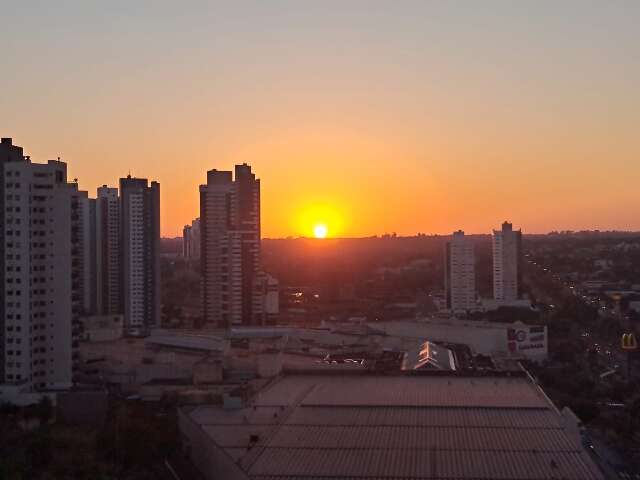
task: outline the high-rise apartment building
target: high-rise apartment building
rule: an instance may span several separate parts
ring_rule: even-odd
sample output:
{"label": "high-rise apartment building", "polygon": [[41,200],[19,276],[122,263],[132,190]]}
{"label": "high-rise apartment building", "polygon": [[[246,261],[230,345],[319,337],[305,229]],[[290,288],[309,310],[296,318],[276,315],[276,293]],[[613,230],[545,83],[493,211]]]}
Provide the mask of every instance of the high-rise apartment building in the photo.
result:
{"label": "high-rise apartment building", "polygon": [[493,230],[493,283],[494,299],[500,302],[510,302],[518,299],[520,295],[522,267],[521,230],[514,231],[511,223],[504,222],[500,231]]}
{"label": "high-rise apartment building", "polygon": [[95,244],[96,240],[95,233],[95,200],[89,198],[87,191],[78,190],[78,186],[75,182],[67,184],[71,190],[72,208],[72,249],[75,259],[73,265],[74,271],[73,275],[74,289],[77,293],[74,303],[77,316],[95,313],[96,305],[96,286],[95,281],[96,257]]}
{"label": "high-rise apartment building", "polygon": [[201,232],[200,219],[198,218],[192,221],[191,225],[185,225],[183,229],[183,249],[182,253],[184,258],[188,260],[200,260],[201,242]]}
{"label": "high-rise apartment building", "polygon": [[0,371],[0,383],[24,385],[32,389],[51,388],[65,388],[71,386],[76,322],[85,298],[82,293],[84,253],[81,244],[82,217],[79,201],[84,195],[77,190],[77,184],[67,184],[67,168],[65,163],[58,160],[42,164],[32,163],[19,146],[13,146],[11,138],[3,138],[0,143],[0,230],[2,250],[0,257]]}
{"label": "high-rise apartment building", "polygon": [[104,185],[97,189],[97,197],[95,201],[95,236],[96,240],[95,247],[96,269],[96,314],[105,315],[122,313],[121,288],[121,277],[122,273],[120,239],[120,206],[117,188],[111,188]]}
{"label": "high-rise apartment building", "polygon": [[260,182],[251,171],[251,167],[245,164],[235,166],[235,179],[231,171],[210,170],[207,174],[207,185],[200,185],[200,208],[203,315],[205,323],[222,328],[237,325],[260,325],[265,323],[263,291],[263,279],[260,274],[261,264],[260,231]]}
{"label": "high-rise apartment building", "polygon": [[146,179],[129,177],[120,179],[120,240],[122,271],[121,294],[126,331],[131,334],[144,334],[151,328],[160,326],[160,266],[159,262],[160,246],[160,184]]}
{"label": "high-rise apartment building", "polygon": [[461,230],[453,233],[452,239],[445,244],[444,266],[445,278],[445,288],[446,306],[453,314],[462,314],[477,310],[475,279],[475,256],[473,243]]}

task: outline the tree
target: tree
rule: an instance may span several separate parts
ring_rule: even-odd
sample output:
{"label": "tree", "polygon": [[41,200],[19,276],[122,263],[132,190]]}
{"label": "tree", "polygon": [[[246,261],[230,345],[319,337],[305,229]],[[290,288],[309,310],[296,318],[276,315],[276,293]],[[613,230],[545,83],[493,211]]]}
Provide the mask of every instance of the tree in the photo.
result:
{"label": "tree", "polygon": [[53,405],[51,399],[45,395],[41,397],[41,398],[36,407],[36,415],[40,421],[41,425],[47,425],[53,417]]}

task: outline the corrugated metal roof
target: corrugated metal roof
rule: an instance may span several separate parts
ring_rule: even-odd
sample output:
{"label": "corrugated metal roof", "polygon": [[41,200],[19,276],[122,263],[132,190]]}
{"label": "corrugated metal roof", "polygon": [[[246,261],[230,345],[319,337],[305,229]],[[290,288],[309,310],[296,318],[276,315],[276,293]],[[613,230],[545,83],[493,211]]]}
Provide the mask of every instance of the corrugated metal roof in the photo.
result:
{"label": "corrugated metal roof", "polygon": [[261,407],[241,409],[223,409],[219,407],[207,406],[199,406],[190,413],[191,418],[197,423],[203,425],[214,425],[271,424],[278,423],[277,415],[282,411],[282,407]]}
{"label": "corrugated metal roof", "polygon": [[524,410],[514,409],[458,408],[453,409],[441,408],[408,407],[404,408],[390,407],[373,407],[369,408],[355,407],[306,407],[298,408],[292,413],[287,422],[288,425],[302,424],[335,425],[409,425],[442,426],[494,427],[527,428],[548,428],[561,427],[560,418],[555,411],[547,409],[528,409]]}
{"label": "corrugated metal roof", "polygon": [[577,451],[576,447],[560,429],[525,429],[469,427],[435,427],[419,425],[413,426],[330,426],[315,425],[311,426],[298,426],[282,425],[269,443],[269,447],[332,448],[391,448],[426,449],[431,448],[459,450],[568,451]]}
{"label": "corrugated metal roof", "polygon": [[214,426],[203,426],[204,431],[213,439],[218,446],[225,448],[242,448],[246,450],[250,443],[250,439],[252,435],[256,435],[261,438],[263,438],[269,427],[265,425],[218,425]]}
{"label": "corrugated metal roof", "polygon": [[268,449],[253,466],[249,472],[252,478],[337,478],[436,479],[510,480],[515,479],[532,480],[553,479],[576,480],[598,480],[603,478],[593,465],[589,465],[584,453],[567,452],[549,453],[462,451],[415,450],[346,450],[288,449]]}
{"label": "corrugated metal roof", "polygon": [[379,376],[293,375],[271,384],[261,394],[256,405],[234,411],[205,407],[196,408],[190,414],[218,446],[222,448],[254,479],[384,479],[443,479],[599,480],[603,478],[578,441],[566,433],[559,414],[535,386],[523,378],[490,378]]}
{"label": "corrugated metal roof", "polygon": [[414,478],[428,478],[432,473],[433,464],[430,452],[418,450],[374,450],[366,449],[354,450],[336,449],[332,450],[318,449],[312,449],[268,448],[249,470],[250,475],[284,475],[300,478],[306,475],[342,477],[355,476],[365,477],[378,476],[406,476]]}
{"label": "corrugated metal roof", "polygon": [[314,405],[357,406],[439,406],[521,408],[544,408],[548,406],[547,400],[523,378],[474,378],[432,377],[428,379],[418,376],[379,377],[375,376],[296,376],[287,377],[274,384],[258,396],[256,403],[260,405],[289,405],[306,390],[312,389],[301,403],[306,406]]}

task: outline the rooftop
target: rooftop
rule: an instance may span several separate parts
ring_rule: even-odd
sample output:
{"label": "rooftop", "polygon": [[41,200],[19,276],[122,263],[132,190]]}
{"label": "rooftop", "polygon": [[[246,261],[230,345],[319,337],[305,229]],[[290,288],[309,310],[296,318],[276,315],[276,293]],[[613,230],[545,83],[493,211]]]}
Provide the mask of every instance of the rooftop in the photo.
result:
{"label": "rooftop", "polygon": [[224,349],[224,341],[220,338],[202,335],[153,335],[145,339],[146,344],[172,349],[180,349],[205,352],[222,352]]}
{"label": "rooftop", "polygon": [[265,479],[376,478],[399,479],[602,479],[602,475],[582,447],[579,438],[564,427],[563,418],[538,387],[526,377],[476,377],[413,375],[385,376],[326,374],[302,375],[294,374],[281,377],[265,387],[247,408],[228,410],[207,405],[181,412],[193,423],[201,427],[211,445],[225,453],[238,470],[237,478]]}

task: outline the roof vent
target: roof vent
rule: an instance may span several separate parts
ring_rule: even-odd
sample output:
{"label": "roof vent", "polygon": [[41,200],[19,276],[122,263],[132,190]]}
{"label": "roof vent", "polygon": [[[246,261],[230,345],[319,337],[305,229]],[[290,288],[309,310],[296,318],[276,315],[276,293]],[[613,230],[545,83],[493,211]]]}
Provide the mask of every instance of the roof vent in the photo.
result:
{"label": "roof vent", "polygon": [[251,450],[253,446],[258,443],[259,439],[259,435],[257,434],[251,434],[249,438],[249,442],[247,446],[247,451]]}

